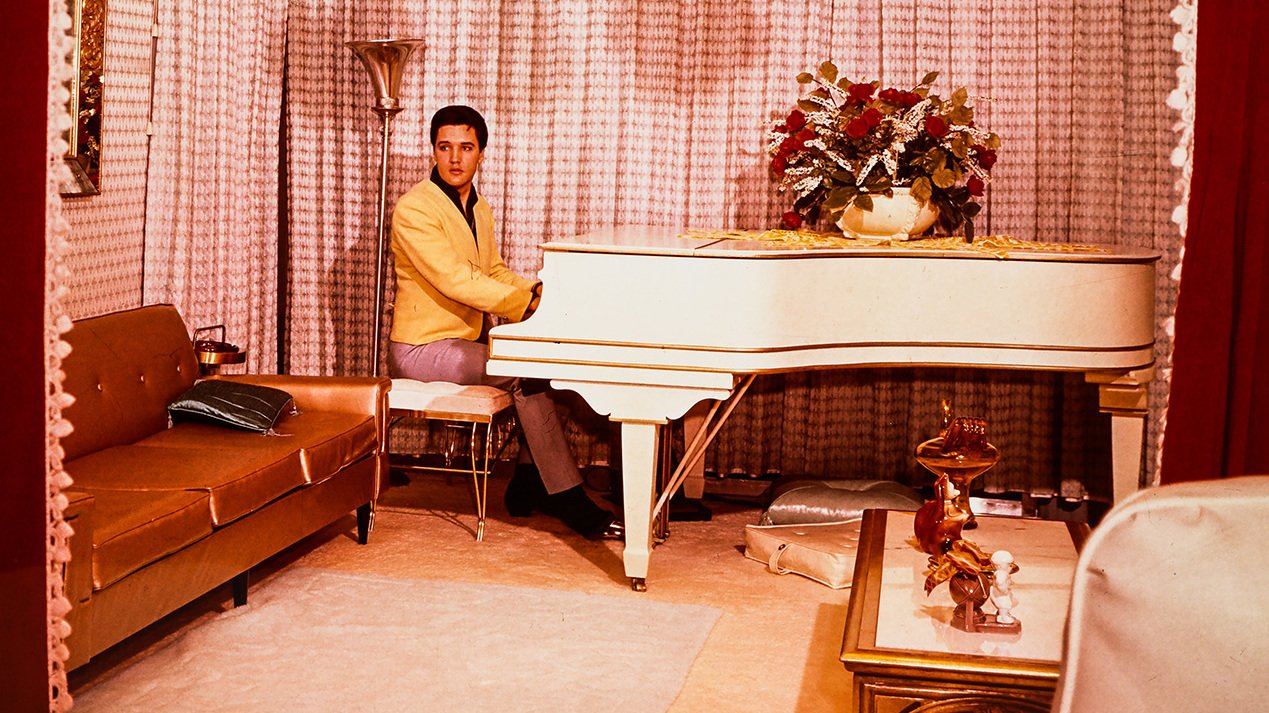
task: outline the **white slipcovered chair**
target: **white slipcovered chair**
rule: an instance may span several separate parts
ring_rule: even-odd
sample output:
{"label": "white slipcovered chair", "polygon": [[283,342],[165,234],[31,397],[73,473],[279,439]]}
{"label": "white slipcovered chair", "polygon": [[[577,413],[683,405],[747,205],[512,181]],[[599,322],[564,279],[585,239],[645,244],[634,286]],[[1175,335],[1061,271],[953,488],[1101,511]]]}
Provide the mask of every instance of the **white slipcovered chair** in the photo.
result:
{"label": "white slipcovered chair", "polygon": [[1148,713],[1269,710],[1269,488],[1269,475],[1196,483],[1184,483],[1141,491],[1114,508],[1092,533],[1081,554],[1073,582],[1062,667],[1053,709],[1057,713]]}
{"label": "white slipcovered chair", "polygon": [[406,468],[470,474],[474,486],[477,517],[476,540],[482,542],[486,513],[487,480],[491,461],[495,461],[509,438],[504,438],[495,449],[495,436],[499,422],[506,418],[509,423],[514,412],[511,393],[491,386],[463,385],[447,382],[425,382],[409,379],[393,379],[389,395],[390,427],[402,418],[412,417],[445,422],[469,431],[469,467],[461,468],[452,467],[456,449],[452,439],[445,450],[443,467],[416,466]]}

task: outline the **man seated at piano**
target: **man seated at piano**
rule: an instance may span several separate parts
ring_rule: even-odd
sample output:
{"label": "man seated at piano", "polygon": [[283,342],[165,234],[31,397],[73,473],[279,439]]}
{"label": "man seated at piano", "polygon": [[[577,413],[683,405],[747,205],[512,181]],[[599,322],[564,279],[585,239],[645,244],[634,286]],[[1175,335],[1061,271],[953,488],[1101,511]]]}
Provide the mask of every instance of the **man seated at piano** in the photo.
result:
{"label": "man seated at piano", "polygon": [[429,178],[413,186],[396,204],[392,220],[391,245],[395,260],[396,288],[394,319],[390,335],[389,369],[392,376],[427,381],[445,381],[467,385],[489,385],[511,391],[522,432],[521,457],[504,497],[512,516],[528,516],[535,510],[555,517],[586,538],[620,537],[622,528],[611,513],[597,505],[583,490],[582,480],[545,381],[487,375],[487,332],[493,317],[515,322],[528,318],[539,305],[542,283],[517,275],[506,266],[495,243],[492,209],[472,184],[489,137],[485,120],[476,110],[466,106],[448,106],[437,111],[430,122],[430,136],[435,163]]}

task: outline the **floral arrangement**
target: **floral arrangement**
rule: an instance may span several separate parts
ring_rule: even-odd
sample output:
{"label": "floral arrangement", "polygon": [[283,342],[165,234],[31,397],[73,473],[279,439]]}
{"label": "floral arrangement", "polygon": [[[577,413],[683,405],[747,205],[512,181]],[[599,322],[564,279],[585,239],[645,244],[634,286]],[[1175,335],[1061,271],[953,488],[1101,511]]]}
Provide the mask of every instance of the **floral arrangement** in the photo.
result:
{"label": "floral arrangement", "polygon": [[892,196],[895,187],[907,187],[920,205],[931,204],[938,210],[937,228],[950,235],[964,224],[966,239],[973,239],[973,218],[982,207],[975,200],[983,195],[1000,145],[999,136],[976,127],[966,88],[957,88],[946,101],[929,92],[939,73],[930,72],[912,89],[880,88],[878,82],[855,82],[840,76],[834,63],[824,62],[814,76],[806,72],[797,76],[798,83],[811,86],[788,115],[773,125],[767,135],[771,170],[783,189],[798,194],[792,210],[784,214],[783,227],[798,230],[805,220],[816,221],[822,208],[835,224],[849,205],[871,212],[875,195]]}

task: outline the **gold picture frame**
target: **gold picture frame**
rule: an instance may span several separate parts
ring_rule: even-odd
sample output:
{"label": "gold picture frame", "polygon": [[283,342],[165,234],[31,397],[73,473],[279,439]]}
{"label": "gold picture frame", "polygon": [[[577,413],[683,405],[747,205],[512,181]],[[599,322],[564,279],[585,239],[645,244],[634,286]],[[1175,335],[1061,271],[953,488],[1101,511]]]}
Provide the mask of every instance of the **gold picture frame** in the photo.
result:
{"label": "gold picture frame", "polygon": [[68,149],[65,160],[73,178],[60,187],[61,194],[66,197],[98,195],[101,190],[102,119],[104,102],[103,80],[106,0],[67,0],[72,22],[74,49],[72,60],[74,72],[68,87],[70,98],[68,105],[71,123],[66,135]]}

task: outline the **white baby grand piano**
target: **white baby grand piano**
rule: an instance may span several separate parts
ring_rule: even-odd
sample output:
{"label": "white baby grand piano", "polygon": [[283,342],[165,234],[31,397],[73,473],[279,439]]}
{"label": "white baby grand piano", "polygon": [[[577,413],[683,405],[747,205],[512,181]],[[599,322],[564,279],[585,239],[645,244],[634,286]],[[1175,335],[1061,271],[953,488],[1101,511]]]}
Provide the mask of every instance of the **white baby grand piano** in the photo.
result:
{"label": "white baby grand piano", "polygon": [[[1138,487],[1147,385],[1153,375],[1155,252],[1115,245],[1096,252],[1012,251],[1006,259],[976,251],[899,248],[812,248],[712,237],[686,237],[680,228],[622,226],[544,245],[544,299],[531,319],[491,330],[489,373],[550,379],[555,388],[575,390],[599,413],[621,423],[625,526],[624,570],[636,590],[644,589],[650,557],[658,428],[703,400],[740,396],[753,374],[846,366],[949,365],[1085,372],[1088,382],[1100,384],[1100,408],[1112,415],[1114,497],[1117,501]],[[704,451],[705,438],[697,438],[684,460]],[[682,480],[682,465],[661,499],[662,503]],[[717,423],[701,430],[702,436],[716,432]]]}

